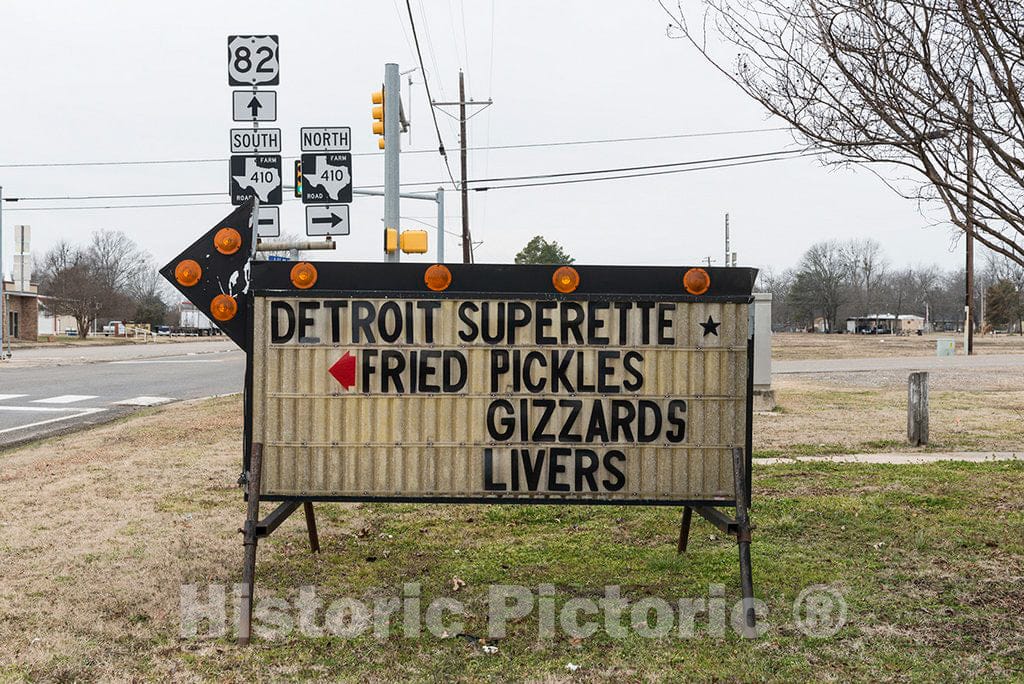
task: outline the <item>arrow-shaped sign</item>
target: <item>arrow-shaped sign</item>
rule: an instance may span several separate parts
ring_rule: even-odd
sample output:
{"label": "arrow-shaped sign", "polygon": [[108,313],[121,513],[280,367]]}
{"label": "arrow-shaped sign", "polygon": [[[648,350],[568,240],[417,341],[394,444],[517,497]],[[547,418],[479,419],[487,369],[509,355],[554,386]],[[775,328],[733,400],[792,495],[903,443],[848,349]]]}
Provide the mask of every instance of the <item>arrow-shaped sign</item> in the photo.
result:
{"label": "arrow-shaped sign", "polygon": [[[163,267],[160,272],[182,295],[198,309],[213,319],[216,325],[244,350],[247,349],[248,311],[246,301],[249,291],[249,261],[254,253],[256,225],[253,217],[256,210],[256,199],[250,199],[211,227],[208,231]],[[241,247],[230,254],[224,254],[213,247],[215,235],[223,229],[230,229],[237,232],[241,239]],[[233,299],[237,307],[237,312],[226,320],[214,319],[212,308],[214,297],[225,295]],[[178,272],[183,263],[191,262],[201,274],[198,282],[181,281]]]}
{"label": "arrow-shaped sign", "polygon": [[355,385],[356,357],[346,351],[341,358],[330,367],[328,372],[347,390]]}
{"label": "arrow-shaped sign", "polygon": [[256,96],[253,96],[249,103],[245,106],[250,109],[253,119],[256,119],[258,116],[259,109],[263,106],[257,98]]}

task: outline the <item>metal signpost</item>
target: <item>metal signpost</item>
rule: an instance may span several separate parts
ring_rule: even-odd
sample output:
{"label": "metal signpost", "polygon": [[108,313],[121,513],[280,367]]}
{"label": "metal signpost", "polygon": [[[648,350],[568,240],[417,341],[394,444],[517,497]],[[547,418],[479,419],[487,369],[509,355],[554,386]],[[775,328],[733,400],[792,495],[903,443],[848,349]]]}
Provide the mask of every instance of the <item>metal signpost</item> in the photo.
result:
{"label": "metal signpost", "polygon": [[282,194],[281,130],[277,128],[259,129],[259,122],[277,121],[277,91],[258,90],[259,86],[280,85],[280,60],[278,35],[237,35],[228,37],[228,85],[233,86],[251,86],[251,90],[232,91],[232,119],[237,122],[252,122],[252,129],[234,128],[230,131],[231,154],[229,172],[229,191],[233,205],[240,205],[254,197],[258,198],[256,228],[258,237],[280,237],[280,205],[283,199]]}
{"label": "metal signpost", "polygon": [[[677,550],[685,551],[693,511],[737,539],[747,633],[754,629],[749,520],[753,335],[749,319],[755,269],[742,268],[506,265],[444,265],[250,261],[255,243],[251,203],[222,220],[160,271],[198,308],[208,312],[247,355],[243,480],[248,492],[243,579],[250,605],[258,538],[268,535],[300,506],[305,510],[312,549],[318,549],[313,504],[326,501],[666,505],[684,508]],[[229,254],[218,252],[215,237],[227,227],[240,231],[242,247]],[[179,278],[191,260],[201,266],[200,282]],[[244,604],[240,642],[249,642],[249,623]],[[260,517],[260,502],[279,503],[266,517]]]}

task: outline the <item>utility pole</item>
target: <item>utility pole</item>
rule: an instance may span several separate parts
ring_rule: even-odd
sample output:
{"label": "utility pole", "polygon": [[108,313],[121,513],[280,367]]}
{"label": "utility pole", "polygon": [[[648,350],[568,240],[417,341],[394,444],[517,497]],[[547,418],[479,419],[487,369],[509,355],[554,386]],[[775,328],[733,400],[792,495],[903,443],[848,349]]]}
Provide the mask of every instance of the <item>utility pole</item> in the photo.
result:
{"label": "utility pole", "polygon": [[2,186],[0,186],[0,360],[6,358],[4,354],[4,340],[6,328],[6,322],[5,301],[6,297],[3,284],[4,279],[3,274],[3,230],[2,217],[3,205]]}
{"label": "utility pole", "polygon": [[[399,167],[400,147],[400,80],[398,64],[388,63],[385,65],[384,86],[384,227],[400,230],[400,171]],[[386,262],[400,262],[400,249],[386,255]]]}
{"label": "utility pole", "polygon": [[966,203],[966,283],[964,332],[965,338],[965,352],[968,356],[973,354],[973,335],[974,255],[974,223],[973,219],[974,205],[974,145],[973,122],[974,96],[973,81],[968,86],[967,115],[968,119],[967,136]]}
{"label": "utility pole", "polygon": [[730,262],[730,235],[729,216],[728,211],[725,215],[725,258],[724,263],[727,267]]}
{"label": "utility pole", "polygon": [[459,105],[460,139],[461,192],[463,263],[472,263],[471,238],[469,224],[469,209],[467,179],[467,158],[466,109],[464,79],[464,72],[459,70]]}
{"label": "utility pole", "polygon": [[[459,70],[459,100],[454,102],[431,102],[432,106],[440,108],[448,106],[458,106],[458,119],[460,126],[461,203],[462,229],[463,263],[471,263],[473,260],[471,235],[469,225],[469,209],[467,177],[468,173],[467,142],[467,121],[485,108],[493,104],[493,100],[480,101],[466,100],[463,70]],[[477,106],[482,108],[467,117],[466,106]],[[442,109],[444,113],[449,114]]]}

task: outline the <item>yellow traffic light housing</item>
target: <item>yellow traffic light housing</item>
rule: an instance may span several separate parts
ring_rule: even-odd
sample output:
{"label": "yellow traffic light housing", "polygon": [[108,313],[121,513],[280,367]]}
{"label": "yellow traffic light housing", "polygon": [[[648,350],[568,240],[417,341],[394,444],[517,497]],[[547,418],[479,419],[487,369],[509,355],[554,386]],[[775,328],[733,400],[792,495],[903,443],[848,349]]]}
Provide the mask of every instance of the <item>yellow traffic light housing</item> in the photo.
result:
{"label": "yellow traffic light housing", "polygon": [[375,135],[381,136],[378,140],[378,145],[379,149],[384,149],[385,119],[384,89],[382,84],[381,90],[372,93],[371,100],[374,105],[372,109],[372,117],[373,119],[372,130]]}
{"label": "yellow traffic light housing", "polygon": [[427,252],[428,244],[427,232],[424,230],[406,230],[401,233],[400,240],[400,245],[401,251],[407,254],[422,254]]}
{"label": "yellow traffic light housing", "polygon": [[397,229],[393,228],[385,228],[384,235],[384,252],[388,254],[396,252],[399,247],[399,237]]}

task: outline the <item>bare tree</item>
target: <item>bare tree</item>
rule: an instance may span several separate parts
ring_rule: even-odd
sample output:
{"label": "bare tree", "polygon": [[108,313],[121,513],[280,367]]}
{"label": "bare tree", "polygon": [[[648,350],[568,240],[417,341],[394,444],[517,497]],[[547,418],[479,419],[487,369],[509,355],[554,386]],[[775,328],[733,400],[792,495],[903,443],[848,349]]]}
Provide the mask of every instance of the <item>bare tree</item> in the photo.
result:
{"label": "bare tree", "polygon": [[849,263],[840,245],[833,241],[814,243],[803,255],[797,267],[793,284],[790,293],[796,311],[813,314],[820,313],[824,322],[825,331],[830,332],[836,330],[839,308],[846,301],[847,280],[850,270]]}
{"label": "bare tree", "polygon": [[62,240],[46,252],[38,266],[39,287],[41,293],[52,298],[49,306],[55,315],[70,315],[76,320],[79,338],[88,337],[90,324],[102,308],[105,300],[104,290],[96,276],[87,252]]}
{"label": "bare tree", "polygon": [[41,294],[51,296],[55,313],[75,317],[81,338],[87,337],[91,321],[100,316],[140,320],[152,323],[161,323],[166,311],[163,294],[166,290],[148,254],[139,249],[136,244],[120,232],[99,231],[94,233],[88,246],[83,248],[61,241],[47,252],[37,266]]}
{"label": "bare tree", "polygon": [[[1024,105],[1020,93],[1024,82],[1024,4],[1016,0],[704,0],[702,17],[687,16],[681,1],[672,9],[659,0],[672,19],[669,31],[678,31],[708,60],[769,111],[787,121],[803,143],[830,153],[832,161],[887,165],[909,171],[910,184],[894,179],[887,182],[901,194],[927,202],[939,200],[953,226],[966,231],[970,213],[976,239],[994,252],[1024,266]],[[728,45],[720,52],[710,33],[720,35]],[[968,212],[968,188],[973,189],[974,207]]]}
{"label": "bare tree", "polygon": [[860,315],[869,315],[876,301],[878,285],[884,279],[886,271],[888,265],[883,253],[882,246],[878,241],[870,238],[850,240],[844,247],[844,251],[849,267],[849,274],[850,284],[857,297]]}

